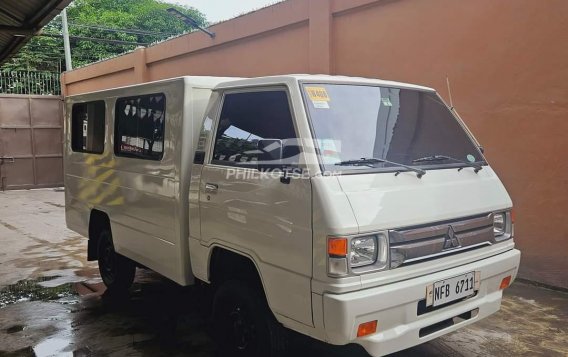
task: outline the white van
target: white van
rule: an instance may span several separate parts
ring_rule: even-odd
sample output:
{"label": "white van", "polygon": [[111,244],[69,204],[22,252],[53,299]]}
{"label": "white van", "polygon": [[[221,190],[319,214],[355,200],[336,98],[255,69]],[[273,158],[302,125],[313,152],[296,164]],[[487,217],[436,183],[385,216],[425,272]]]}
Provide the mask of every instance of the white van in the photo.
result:
{"label": "white van", "polygon": [[65,169],[67,227],[89,238],[88,259],[98,260],[102,278],[110,291],[125,292],[133,281],[136,265],[149,268],[184,286],[201,282],[212,287],[212,322],[221,355],[272,356],[285,349],[287,328],[335,345],[359,344],[375,357],[423,343],[499,311],[503,291],[516,277],[521,253],[514,248],[512,204],[508,194],[465,125],[432,89],[408,84],[369,79],[329,76],[290,75],[249,79],[187,77],[68,97],[66,101]]}

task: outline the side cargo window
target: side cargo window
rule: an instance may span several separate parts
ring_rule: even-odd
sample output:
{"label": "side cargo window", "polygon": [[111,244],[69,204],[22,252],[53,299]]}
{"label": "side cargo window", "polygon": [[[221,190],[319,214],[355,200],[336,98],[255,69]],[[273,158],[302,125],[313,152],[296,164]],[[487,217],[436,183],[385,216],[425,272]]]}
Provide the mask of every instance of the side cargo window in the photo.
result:
{"label": "side cargo window", "polygon": [[115,120],[115,155],[150,160],[161,160],[164,152],[165,110],[166,108],[165,103],[166,99],[164,94],[153,94],[124,98],[119,98],[116,103]]}
{"label": "side cargo window", "polygon": [[79,103],[72,105],[71,130],[71,148],[74,152],[78,152],[98,154],[102,154],[104,150],[105,132],[105,101],[92,101],[94,102]]}
{"label": "side cargo window", "polygon": [[259,162],[268,163],[278,158],[266,154],[266,149],[259,149],[259,140],[266,142],[276,141],[282,143],[282,163],[290,167],[297,167],[299,162],[299,149],[297,137],[295,132],[287,93],[281,90],[235,93],[225,95],[216,134],[212,163],[220,165],[257,168]]}

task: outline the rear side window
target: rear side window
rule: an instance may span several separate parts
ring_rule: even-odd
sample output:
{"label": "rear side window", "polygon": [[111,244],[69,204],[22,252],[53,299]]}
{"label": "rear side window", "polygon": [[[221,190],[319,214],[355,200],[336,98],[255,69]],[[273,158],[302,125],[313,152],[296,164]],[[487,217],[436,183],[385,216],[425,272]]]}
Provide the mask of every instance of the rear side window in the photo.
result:
{"label": "rear side window", "polygon": [[80,152],[98,154],[102,154],[104,150],[105,128],[105,101],[92,101],[94,102],[79,103],[72,105],[71,132],[71,142],[72,150],[76,152]]}
{"label": "rear side window", "polygon": [[122,156],[151,160],[161,160],[163,156],[164,148],[165,114],[165,103],[166,99],[164,94],[153,94],[149,95],[145,95],[118,99],[116,104],[115,119],[115,155]]}
{"label": "rear side window", "polygon": [[287,166],[298,166],[299,151],[287,94],[284,90],[276,90],[274,91],[264,91],[228,94],[225,96],[217,130],[212,163],[222,165],[256,168],[259,160],[265,160],[258,148],[258,141],[262,139],[281,139],[283,146],[282,157]]}

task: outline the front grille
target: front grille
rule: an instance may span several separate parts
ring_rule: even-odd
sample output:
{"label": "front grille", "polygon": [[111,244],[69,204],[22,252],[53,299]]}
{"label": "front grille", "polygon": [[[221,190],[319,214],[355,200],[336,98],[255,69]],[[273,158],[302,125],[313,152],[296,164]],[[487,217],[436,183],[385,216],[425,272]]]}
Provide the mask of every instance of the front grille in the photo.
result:
{"label": "front grille", "polygon": [[430,225],[393,230],[389,231],[391,262],[391,268],[403,266],[475,249],[494,244],[495,240],[493,229],[493,212],[485,215],[437,223]]}

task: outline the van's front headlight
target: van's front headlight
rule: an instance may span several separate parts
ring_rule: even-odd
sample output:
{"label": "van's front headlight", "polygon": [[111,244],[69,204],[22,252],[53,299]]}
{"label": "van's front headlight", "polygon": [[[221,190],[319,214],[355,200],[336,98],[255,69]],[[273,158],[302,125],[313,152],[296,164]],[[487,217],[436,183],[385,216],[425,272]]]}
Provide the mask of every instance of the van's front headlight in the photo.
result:
{"label": "van's front headlight", "polygon": [[388,267],[388,237],[386,233],[380,233],[362,236],[344,237],[328,237],[329,273],[334,276],[346,276],[350,274],[357,274],[380,270],[384,269]]}
{"label": "van's front headlight", "polygon": [[495,213],[493,218],[493,227],[494,235],[497,237],[504,235],[506,232],[506,216],[505,212],[501,212],[499,213]]}
{"label": "van's front headlight", "polygon": [[358,237],[351,239],[351,247],[349,255],[350,265],[352,267],[356,267],[368,265],[372,264],[376,262],[377,254],[377,240],[375,236],[370,236],[366,237]]}
{"label": "van's front headlight", "polygon": [[496,242],[503,241],[513,237],[513,215],[512,210],[508,210],[510,211],[499,212],[493,213],[493,230]]}

